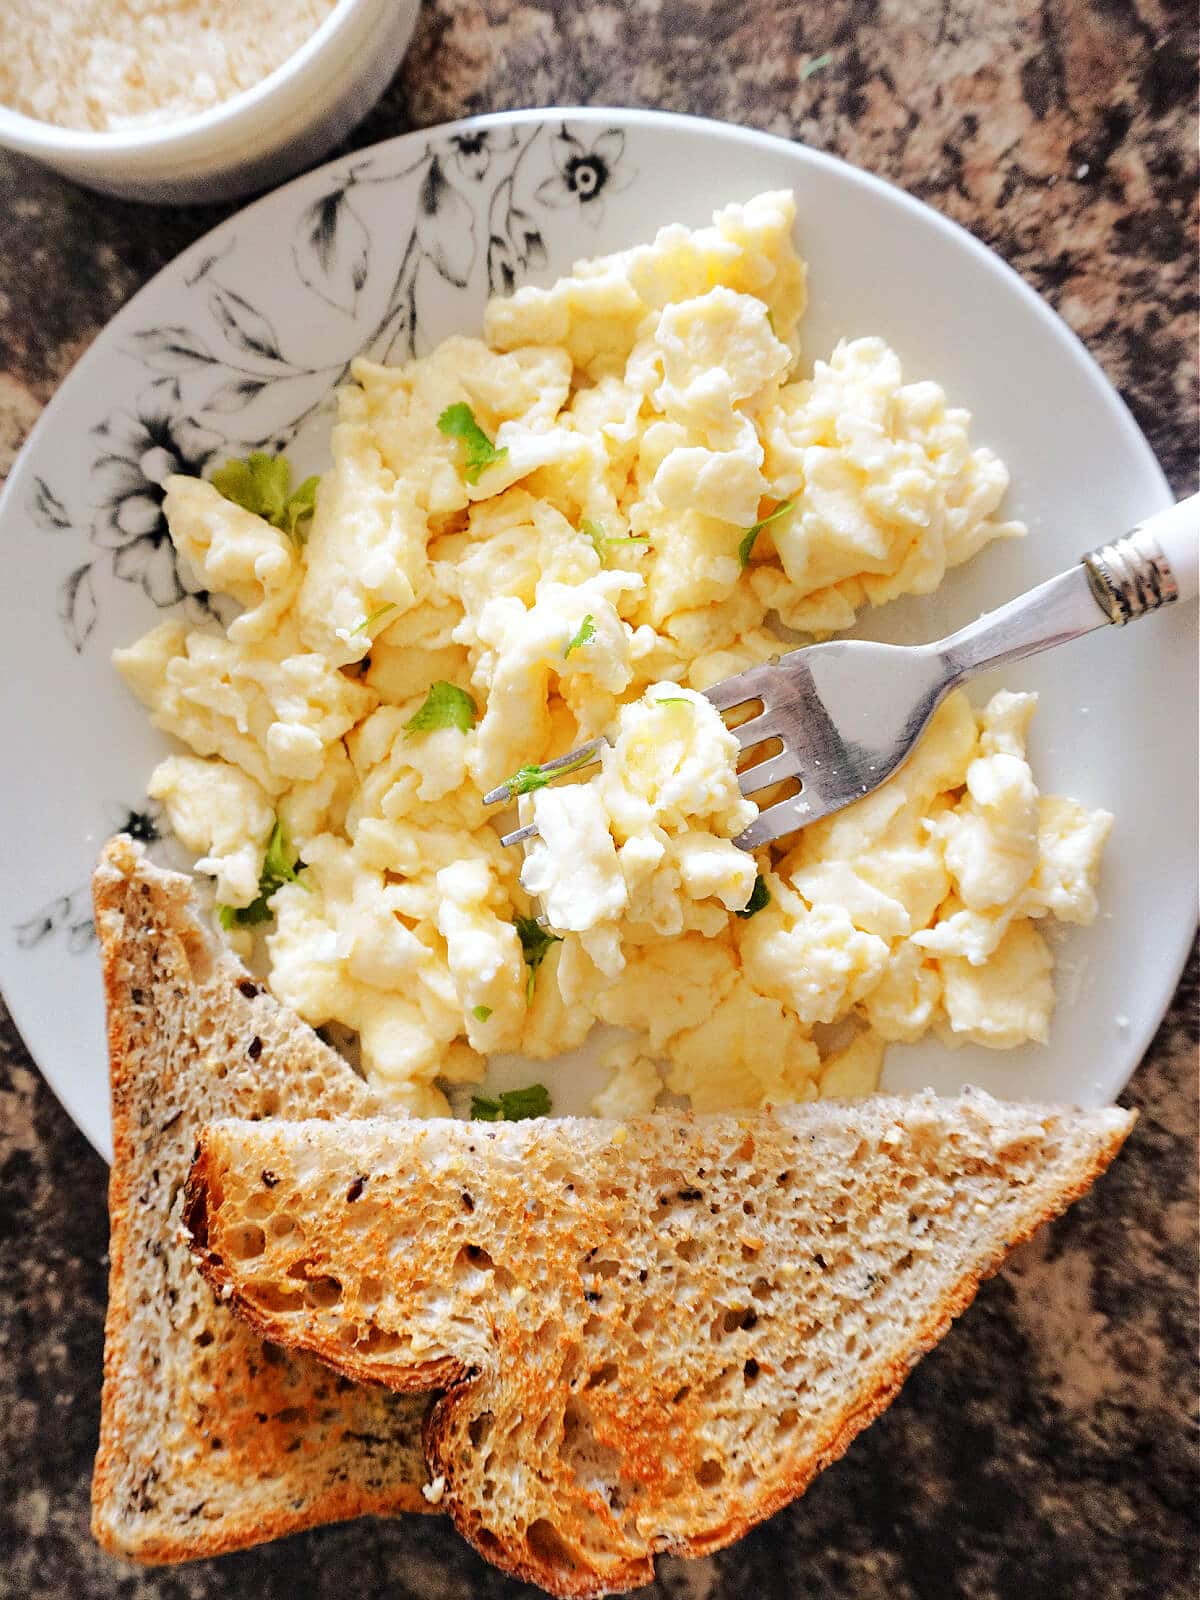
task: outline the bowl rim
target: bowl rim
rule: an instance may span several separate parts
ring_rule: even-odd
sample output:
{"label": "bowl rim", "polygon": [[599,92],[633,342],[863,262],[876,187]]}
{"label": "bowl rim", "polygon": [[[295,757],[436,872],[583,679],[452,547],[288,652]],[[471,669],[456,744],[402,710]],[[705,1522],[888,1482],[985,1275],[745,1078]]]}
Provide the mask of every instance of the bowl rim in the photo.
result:
{"label": "bowl rim", "polygon": [[[0,103],[0,144],[34,157],[75,155],[86,156],[138,155],[168,151],[249,121],[292,80],[306,76],[329,46],[336,45],[352,22],[365,10],[378,7],[379,0],[335,0],[331,11],[301,45],[262,79],[208,109],[162,123],[116,131],[68,128],[31,116]],[[404,4],[409,0],[387,0],[388,4]]]}

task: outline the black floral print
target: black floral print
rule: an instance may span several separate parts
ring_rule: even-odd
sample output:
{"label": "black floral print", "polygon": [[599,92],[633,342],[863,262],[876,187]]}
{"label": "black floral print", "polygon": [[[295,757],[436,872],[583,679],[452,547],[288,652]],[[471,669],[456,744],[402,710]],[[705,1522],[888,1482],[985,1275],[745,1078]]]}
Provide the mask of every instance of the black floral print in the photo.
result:
{"label": "black floral print", "polygon": [[536,192],[538,200],[552,208],[577,204],[582,214],[595,226],[603,217],[605,197],[620,191],[631,181],[633,174],[620,166],[626,137],[620,129],[609,129],[599,134],[589,149],[564,124],[551,142],[556,173],[542,183]]}
{"label": "black floral print", "polygon": [[436,154],[430,158],[418,195],[415,237],[421,253],[443,279],[459,289],[466,286],[475,259],[475,219],[472,207],[447,176],[443,161]]}
{"label": "black floral print", "polygon": [[158,842],[162,837],[162,825],[160,813],[156,806],[150,805],[144,809],[127,808],[125,814],[116,831],[126,834],[137,842],[148,845]]}
{"label": "black floral print", "polygon": [[20,950],[32,950],[53,936],[62,936],[70,953],[75,954],[91,948],[97,937],[91,907],[91,885],[86,883],[49,902],[28,918],[15,926],[15,942]]}
{"label": "black floral print", "polygon": [[[96,629],[107,586],[115,581],[138,586],[157,609],[173,608],[192,625],[225,619],[233,604],[194,587],[177,560],[164,513],[165,482],[173,473],[203,477],[226,455],[289,449],[303,425],[324,411],[357,354],[389,362],[413,356],[419,348],[423,298],[437,281],[464,290],[483,264],[489,293],[507,294],[548,263],[544,209],[575,210],[591,223],[600,222],[607,198],[633,181],[621,130],[579,136],[564,122],[556,133],[542,123],[531,126],[467,127],[394,165],[389,154],[371,154],[329,168],[328,186],[297,211],[284,247],[298,282],[334,314],[310,304],[323,329],[344,330],[344,342],[322,351],[323,364],[311,365],[309,322],[275,325],[272,299],[233,274],[242,241],[241,231],[220,237],[181,278],[191,297],[183,311],[125,335],[122,352],[143,374],[140,388],[127,390],[91,435],[96,443],[86,495],[73,502],[60,483],[34,476],[24,506],[28,518],[56,547],[57,620],[71,649],[81,655]],[[89,882],[79,882],[14,925],[19,948],[85,950],[95,941]],[[103,831],[123,831],[153,847],[169,831],[152,801],[139,808],[109,807]],[[407,185],[400,236],[391,222],[377,233],[379,210],[371,195]],[[75,549],[74,565],[57,552]]]}
{"label": "black floral print", "polygon": [[302,212],[293,241],[293,259],[301,281],[337,309],[353,315],[361,291],[368,278],[370,241],[368,230],[351,201],[346,187],[340,187],[319,199]]}
{"label": "black floral print", "polygon": [[[309,365],[310,345],[304,325],[276,329],[270,302],[214,269],[237,258],[239,237],[232,235],[207,251],[183,281],[195,296],[190,315],[141,328],[126,337],[124,353],[141,364],[150,381],[137,400],[112,414],[93,432],[98,442],[87,509],[65,504],[59,487],[37,477],[26,505],[33,523],[54,538],[84,537],[87,557],[58,580],[57,613],[64,636],[82,654],[99,620],[107,580],[138,585],[158,609],[177,607],[193,625],[224,618],[231,605],[197,588],[176,558],[163,510],[165,480],[173,473],[202,475],[227,454],[286,450],[308,421],[331,410],[331,398],[357,354],[391,363],[415,356],[420,346],[422,307],[433,283],[466,289],[483,255],[489,293],[509,294],[548,261],[539,209],[573,209],[598,225],[607,199],[633,180],[621,129],[575,132],[567,122],[558,127],[465,127],[398,166],[374,154],[330,169],[328,187],[296,212],[290,240],[291,264],[301,284],[336,314],[321,313],[322,326],[338,329],[346,318],[347,338],[321,365]],[[408,235],[373,237],[371,193],[408,184]],[[386,294],[374,293],[383,267],[389,273]]]}
{"label": "black floral print", "polygon": [[532,215],[518,204],[515,197],[519,168],[534,141],[530,140],[519,153],[509,173],[495,188],[488,209],[488,230],[487,269],[489,294],[510,295],[521,280],[530,270],[538,270],[546,265],[547,255],[543,236]]}
{"label": "black floral print", "polygon": [[[61,938],[70,953],[75,954],[90,949],[95,942],[96,934],[92,911],[92,889],[90,880],[53,899],[14,926],[15,941],[19,949],[32,950],[51,938]],[[106,821],[112,832],[124,833],[140,843],[150,846],[162,841],[165,826],[160,809],[154,802],[147,800],[141,810],[125,805],[107,807]]]}
{"label": "black floral print", "polygon": [[492,131],[485,129],[478,129],[450,136],[449,143],[453,160],[462,175],[471,181],[480,182],[486,176],[491,164],[494,148]]}
{"label": "black floral print", "polygon": [[166,480],[173,472],[199,476],[217,451],[219,441],[185,418],[172,415],[167,409],[146,408],[137,415],[119,413],[96,431],[108,448],[92,466],[92,482],[97,495],[97,512],[92,531],[93,543],[113,551],[113,574],[123,581],[140,584],[146,594],[160,609],[175,604],[191,593],[181,578],[163,507]]}

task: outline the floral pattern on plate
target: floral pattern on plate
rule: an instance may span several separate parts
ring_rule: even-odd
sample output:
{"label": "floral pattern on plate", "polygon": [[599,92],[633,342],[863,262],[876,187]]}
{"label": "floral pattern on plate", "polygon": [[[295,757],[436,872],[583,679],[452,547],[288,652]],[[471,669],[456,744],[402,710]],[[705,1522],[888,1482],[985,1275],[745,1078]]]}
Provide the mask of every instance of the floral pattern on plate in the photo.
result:
{"label": "floral pattern on plate", "polygon": [[[625,135],[615,127],[581,138],[565,122],[553,133],[545,126],[468,130],[427,144],[419,158],[393,168],[387,147],[331,170],[329,187],[300,207],[291,223],[287,263],[302,289],[318,303],[281,323],[271,296],[261,300],[235,285],[239,237],[204,257],[186,279],[191,301],[189,321],[147,325],[126,336],[123,349],[143,370],[145,379],[134,408],[116,409],[91,430],[96,441],[87,508],[70,507],[63,488],[38,476],[26,509],[44,532],[82,534],[91,553],[60,581],[57,606],[60,625],[73,650],[82,655],[94,631],[108,580],[137,584],[158,609],[181,607],[191,621],[225,620],[222,603],[194,584],[175,556],[163,512],[164,480],[173,472],[205,475],[229,454],[287,449],[309,422],[331,414],[331,397],[358,355],[392,363],[409,359],[428,343],[422,324],[423,292],[431,275],[444,291],[467,291],[482,253],[488,294],[506,294],[549,260],[538,212],[573,206],[592,223],[602,219],[605,195],[625,189],[635,175],[624,155]],[[372,191],[396,197],[396,212],[410,220],[402,248],[390,249],[364,199]],[[344,335],[332,358],[312,365],[306,357],[313,322],[334,312],[344,324]],[[386,286],[369,313],[365,304],[380,279]]]}
{"label": "floral pattern on plate", "polygon": [[[19,949],[30,950],[52,938],[62,937],[69,953],[76,954],[89,950],[96,941],[90,882],[84,882],[40,907],[15,926],[15,941]],[[141,810],[127,806],[111,808],[110,824],[113,833],[122,832],[150,847],[158,843],[164,838],[166,824],[157,805],[147,800]]]}

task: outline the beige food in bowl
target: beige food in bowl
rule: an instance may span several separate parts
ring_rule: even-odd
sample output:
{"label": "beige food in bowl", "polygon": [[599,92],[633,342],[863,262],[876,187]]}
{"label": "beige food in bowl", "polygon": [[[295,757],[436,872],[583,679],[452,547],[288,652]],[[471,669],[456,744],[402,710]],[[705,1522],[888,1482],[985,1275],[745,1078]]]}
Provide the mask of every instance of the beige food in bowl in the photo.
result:
{"label": "beige food in bowl", "polygon": [[67,128],[109,132],[167,122],[205,111],[254,86],[288,59],[333,11],[333,0],[119,0],[6,0],[0,11],[0,103],[31,117]]}
{"label": "beige food in bowl", "polygon": [[275,184],[318,160],[368,113],[401,63],[415,24],[420,0],[299,0],[291,8],[275,0],[86,0],[3,0],[0,4],[0,144],[44,163],[72,180],[102,192],[151,203],[215,203]]}

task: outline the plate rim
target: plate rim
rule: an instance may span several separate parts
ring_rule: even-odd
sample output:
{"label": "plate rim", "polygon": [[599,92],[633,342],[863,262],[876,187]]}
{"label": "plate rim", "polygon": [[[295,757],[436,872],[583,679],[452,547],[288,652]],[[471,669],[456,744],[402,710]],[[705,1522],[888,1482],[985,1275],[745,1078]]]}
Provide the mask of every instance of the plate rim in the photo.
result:
{"label": "plate rim", "polygon": [[[1006,259],[960,223],[888,179],[799,140],[711,118],[640,107],[566,105],[535,107],[475,114],[414,129],[343,152],[269,190],[231,212],[162,265],[101,327],[92,342],[63,376],[18,451],[0,493],[0,537],[43,434],[55,425],[65,392],[108,357],[110,336],[139,314],[141,303],[166,276],[232,229],[319,175],[368,157],[468,131],[560,121],[595,125],[692,130],[732,143],[770,151],[829,172],[930,224],[974,258],[984,271],[1005,276],[1027,310],[1073,361],[1083,362],[1116,425],[1126,432],[1150,479],[1157,483],[1159,505],[1147,505],[1148,515],[1175,500],[1167,477],[1124,397],[1083,340],[1046,299],[1034,289]],[[1130,1083],[1167,1013],[1190,954],[1196,923],[1196,916],[1167,934],[1172,959],[1164,961],[1141,1026],[1130,1030],[1126,1038],[1127,1063],[1119,1082],[1103,1086],[1114,1102]],[[75,1104],[68,1074],[48,1069],[30,1043],[26,1023],[36,1027],[32,1003],[27,1008],[21,987],[0,982],[0,992],[23,1044],[43,1080],[87,1143],[105,1160],[112,1160],[99,1133]],[[8,895],[0,886],[0,901],[7,903]]]}

